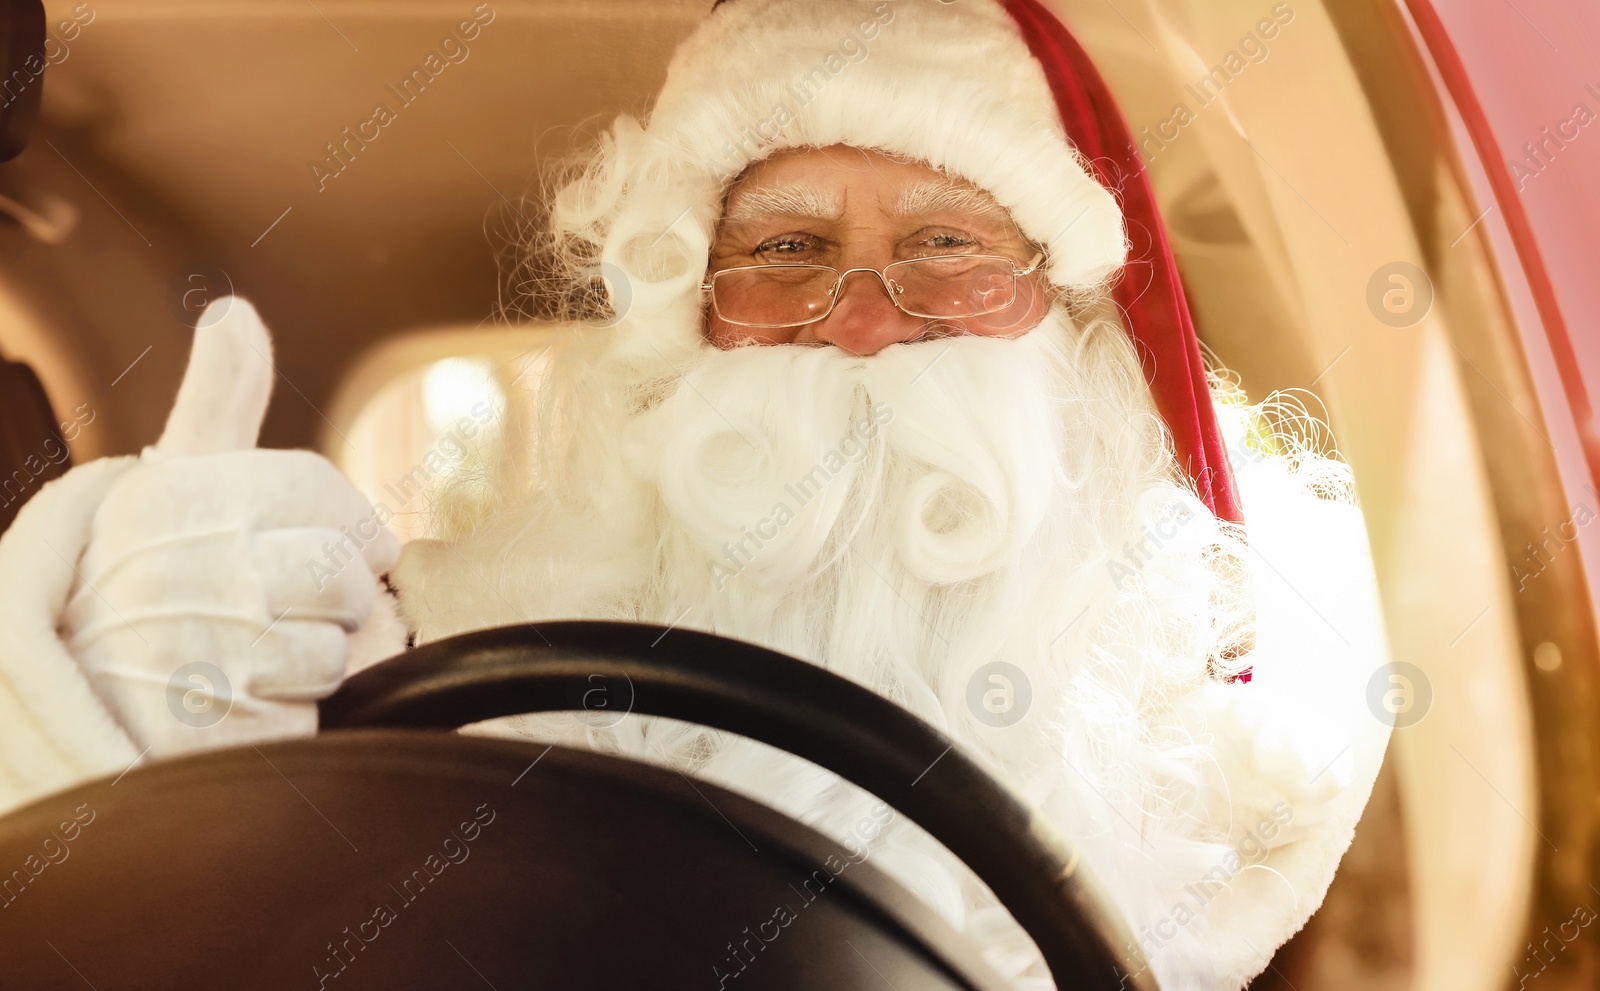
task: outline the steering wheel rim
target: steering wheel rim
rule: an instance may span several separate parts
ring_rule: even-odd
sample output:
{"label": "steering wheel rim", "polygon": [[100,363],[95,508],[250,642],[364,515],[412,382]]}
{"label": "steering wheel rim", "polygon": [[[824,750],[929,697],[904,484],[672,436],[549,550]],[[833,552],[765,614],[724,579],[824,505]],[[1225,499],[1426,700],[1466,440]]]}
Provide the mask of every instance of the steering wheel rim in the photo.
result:
{"label": "steering wheel rim", "polygon": [[[492,628],[433,641],[353,675],[319,705],[322,729],[401,727],[452,729],[485,720],[530,712],[608,709],[679,719],[751,738],[810,761],[869,791],[927,831],[973,870],[1035,942],[1058,987],[1157,991],[1155,980],[1119,914],[1071,844],[932,726],[881,696],[816,665],[769,649],[717,635],[648,624],[600,621],[563,621]],[[594,692],[604,692],[605,705],[594,704]]]}

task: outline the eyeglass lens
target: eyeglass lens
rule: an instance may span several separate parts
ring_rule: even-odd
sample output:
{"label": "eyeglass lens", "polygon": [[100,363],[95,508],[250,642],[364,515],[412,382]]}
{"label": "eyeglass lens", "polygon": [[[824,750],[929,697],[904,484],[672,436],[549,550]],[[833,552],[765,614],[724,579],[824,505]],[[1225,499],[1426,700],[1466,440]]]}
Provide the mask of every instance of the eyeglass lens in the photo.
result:
{"label": "eyeglass lens", "polygon": [[[956,318],[991,314],[1010,305],[1015,299],[1014,267],[1008,259],[988,256],[944,256],[908,260],[889,265],[883,270],[898,306],[908,314],[930,318]],[[821,319],[831,309],[838,273],[826,267],[776,265],[722,271],[713,281],[714,299],[719,316],[730,322],[767,327],[795,326]]]}

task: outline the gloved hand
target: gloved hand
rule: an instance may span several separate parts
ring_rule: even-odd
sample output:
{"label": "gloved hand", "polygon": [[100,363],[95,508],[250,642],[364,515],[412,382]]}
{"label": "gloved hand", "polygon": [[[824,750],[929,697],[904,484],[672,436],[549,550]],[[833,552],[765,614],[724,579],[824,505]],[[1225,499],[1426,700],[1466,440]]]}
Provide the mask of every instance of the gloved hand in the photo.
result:
{"label": "gloved hand", "polygon": [[162,437],[111,485],[94,516],[89,543],[78,566],[78,581],[63,616],[63,639],[103,701],[137,744],[155,756],[313,733],[317,727],[316,700],[334,691],[344,674],[349,638],[379,607],[379,577],[397,562],[400,546],[365,499],[328,460],[310,451],[254,449],[275,376],[269,334],[252,306],[236,296],[213,301],[200,319],[188,367]]}

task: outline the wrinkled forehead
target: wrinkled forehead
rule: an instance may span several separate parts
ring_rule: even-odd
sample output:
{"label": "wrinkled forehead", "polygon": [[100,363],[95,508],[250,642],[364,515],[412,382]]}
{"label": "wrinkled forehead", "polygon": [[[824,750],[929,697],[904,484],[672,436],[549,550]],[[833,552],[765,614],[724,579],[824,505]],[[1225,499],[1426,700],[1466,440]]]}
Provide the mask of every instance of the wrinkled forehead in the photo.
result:
{"label": "wrinkled forehead", "polygon": [[823,149],[792,149],[750,165],[731,185],[724,201],[721,220],[724,225],[740,225],[775,216],[836,221],[847,215],[873,210],[890,219],[906,219],[936,214],[964,216],[1015,231],[1018,226],[1012,215],[989,190],[924,163],[852,147]]}

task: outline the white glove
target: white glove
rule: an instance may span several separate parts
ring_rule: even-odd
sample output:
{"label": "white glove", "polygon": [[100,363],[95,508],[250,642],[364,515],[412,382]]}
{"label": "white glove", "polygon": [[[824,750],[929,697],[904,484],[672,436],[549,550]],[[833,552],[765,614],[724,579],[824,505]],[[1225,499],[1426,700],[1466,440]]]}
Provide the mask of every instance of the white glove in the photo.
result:
{"label": "white glove", "polygon": [[398,561],[399,543],[379,522],[372,506],[329,461],[311,451],[254,449],[274,381],[270,337],[252,305],[230,296],[211,303],[199,321],[188,367],[161,439],[111,485],[94,516],[89,543],[78,568],[79,580],[63,616],[63,639],[108,707],[138,745],[156,756],[316,732],[316,700],[331,693],[343,679],[350,636],[375,612],[381,575]]}

